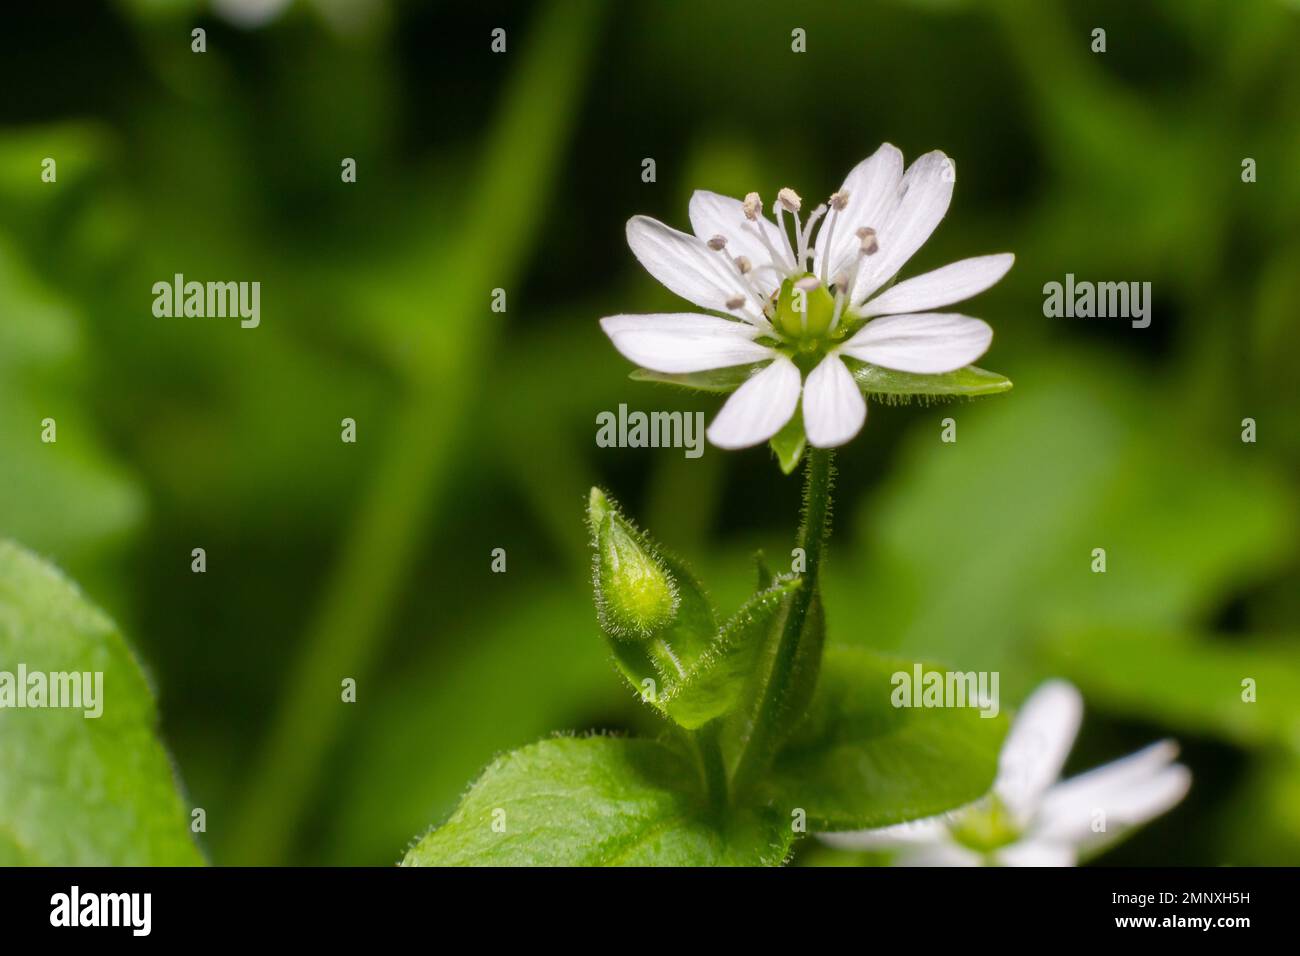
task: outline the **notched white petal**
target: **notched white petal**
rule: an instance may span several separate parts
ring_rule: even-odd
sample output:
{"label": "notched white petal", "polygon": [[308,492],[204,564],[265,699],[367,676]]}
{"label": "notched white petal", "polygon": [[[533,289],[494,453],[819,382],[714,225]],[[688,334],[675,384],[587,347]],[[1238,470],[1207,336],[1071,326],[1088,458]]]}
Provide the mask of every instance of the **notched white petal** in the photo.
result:
{"label": "notched white petal", "polygon": [[797,367],[785,355],[779,355],[769,366],[751,377],[730,396],[707,430],[707,436],[715,446],[726,449],[746,448],[767,441],[788,422],[796,409],[800,394],[801,378]]}
{"label": "notched white petal", "polygon": [[1028,821],[1042,795],[1058,778],[1075,740],[1082,719],[1083,701],[1077,689],[1066,681],[1054,680],[1043,684],[1026,700],[1017,715],[1001,751],[995,791],[1022,825]]}
{"label": "notched white petal", "polygon": [[871,316],[915,312],[948,306],[979,294],[997,283],[1014,264],[1014,255],[1005,253],[965,259],[901,282],[870,301],[858,312],[865,316]]}
{"label": "notched white petal", "polygon": [[651,275],[676,294],[702,308],[723,312],[728,311],[727,303],[740,296],[746,300],[745,317],[759,322],[762,305],[747,289],[723,254],[710,249],[705,240],[679,231],[648,217],[636,216],[629,220],[626,228],[628,244],[636,257]]}
{"label": "notched white petal", "polygon": [[664,373],[696,372],[762,361],[772,356],[771,350],[752,341],[758,330],[746,323],[706,315],[687,313],[641,315],[620,315],[602,318],[599,323],[620,353],[642,367]]}
{"label": "notched white petal", "polygon": [[899,185],[897,200],[883,224],[863,223],[876,228],[879,251],[864,260],[850,298],[855,304],[862,302],[898,271],[927,240],[944,216],[950,203],[955,179],[955,165],[942,151],[936,150],[921,156],[908,169]]}
{"label": "notched white petal", "polygon": [[822,360],[809,375],[804,387],[803,398],[803,419],[808,441],[815,447],[827,448],[841,445],[852,439],[861,429],[865,421],[867,411],[865,401],[852,376],[838,355],[832,353]]}
{"label": "notched white petal", "polygon": [[938,374],[956,370],[974,362],[988,349],[992,339],[992,329],[981,320],[957,314],[937,313],[919,313],[884,316],[870,321],[842,346],[842,352],[860,360],[894,370],[924,374]]}

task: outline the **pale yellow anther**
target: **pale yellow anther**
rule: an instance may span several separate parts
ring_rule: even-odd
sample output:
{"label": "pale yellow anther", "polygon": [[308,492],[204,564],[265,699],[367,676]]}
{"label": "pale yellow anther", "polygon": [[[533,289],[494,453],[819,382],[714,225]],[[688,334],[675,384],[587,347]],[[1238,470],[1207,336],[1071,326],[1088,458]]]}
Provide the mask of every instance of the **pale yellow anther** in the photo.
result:
{"label": "pale yellow anther", "polygon": [[787,187],[780,190],[778,194],[778,202],[782,205],[784,209],[790,212],[797,212],[801,209],[802,200],[793,190]]}
{"label": "pale yellow anther", "polygon": [[743,210],[745,215],[748,220],[752,221],[756,220],[761,213],[762,209],[762,200],[757,192],[750,192],[745,197],[742,204]]}

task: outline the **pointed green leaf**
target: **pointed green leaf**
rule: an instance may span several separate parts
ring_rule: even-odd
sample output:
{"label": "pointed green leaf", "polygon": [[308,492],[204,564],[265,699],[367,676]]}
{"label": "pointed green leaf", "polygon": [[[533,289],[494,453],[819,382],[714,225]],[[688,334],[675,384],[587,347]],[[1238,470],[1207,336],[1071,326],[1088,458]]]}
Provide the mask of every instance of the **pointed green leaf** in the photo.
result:
{"label": "pointed green leaf", "polygon": [[848,364],[861,391],[869,397],[881,397],[889,401],[907,401],[914,397],[929,400],[988,395],[1008,391],[1013,383],[1004,376],[972,366],[941,374],[920,374],[896,371],[848,359]]}
{"label": "pointed green leaf", "polygon": [[805,810],[810,829],[841,830],[883,826],[937,814],[978,799],[992,787],[1007,722],[1002,714],[986,719],[977,707],[905,708],[893,706],[894,673],[912,674],[914,661],[883,659],[856,649],[834,648],[826,654],[818,690],[804,721],[778,755],[764,789],[776,811],[788,814],[797,807]]}
{"label": "pointed green leaf", "polygon": [[656,741],[600,737],[547,739],[496,759],[472,786],[448,821],[423,837],[406,855],[405,866],[648,866],[777,865],[784,860],[793,836],[788,821],[769,811],[734,811],[722,822],[712,819],[694,791],[682,791],[698,782],[696,767],[680,753]]}
{"label": "pointed green leaf", "polygon": [[782,472],[787,475],[791,474],[798,466],[806,449],[806,438],[803,425],[801,409],[797,409],[795,414],[769,442],[769,446],[776,455]]}
{"label": "pointed green leaf", "polygon": [[641,382],[651,382],[673,385],[692,391],[720,394],[730,393],[738,388],[752,375],[763,368],[765,363],[746,365],[688,373],[664,373],[642,368],[637,369],[630,373],[630,379]]}
{"label": "pointed green leaf", "polygon": [[[168,757],[156,736],[157,716],[154,700],[141,668],[115,625],[54,568],[11,542],[0,542],[0,857],[5,863],[48,866],[197,865],[203,862],[190,834],[188,809],[181,801]],[[58,684],[79,706],[53,708],[51,673],[59,675]],[[33,707],[37,673],[46,687],[43,707]],[[20,668],[26,673],[25,688],[17,681]]]}
{"label": "pointed green leaf", "polygon": [[787,596],[803,585],[799,576],[778,581],[766,590],[753,596],[722,629],[708,648],[686,675],[669,690],[662,702],[664,710],[681,726],[694,729],[715,718],[731,711],[739,700]]}

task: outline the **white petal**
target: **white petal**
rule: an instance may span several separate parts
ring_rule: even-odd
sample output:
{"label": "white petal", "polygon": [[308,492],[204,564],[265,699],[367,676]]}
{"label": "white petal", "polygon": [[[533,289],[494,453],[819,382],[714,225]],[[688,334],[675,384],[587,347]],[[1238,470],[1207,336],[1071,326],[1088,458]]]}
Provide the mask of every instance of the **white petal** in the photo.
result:
{"label": "white petal", "polygon": [[676,313],[672,314],[620,315],[602,318],[599,323],[619,352],[642,367],[664,373],[683,373],[723,368],[766,360],[772,356],[772,350],[751,340],[760,331],[748,323],[700,314]]}
{"label": "white petal", "polygon": [[995,791],[1023,827],[1034,812],[1042,795],[1058,778],[1078,732],[1082,716],[1083,703],[1080,693],[1068,682],[1056,680],[1041,685],[1021,707],[1001,751]]}
{"label": "white petal", "polygon": [[739,256],[746,256],[755,268],[749,275],[752,282],[765,294],[769,295],[780,287],[780,276],[771,270],[757,268],[772,263],[773,255],[755,233],[761,229],[774,249],[783,250],[783,239],[776,225],[762,215],[753,222],[747,220],[740,200],[705,190],[696,190],[692,196],[689,205],[689,217],[696,236],[706,243],[717,234],[728,239],[724,252],[733,260]]}
{"label": "white petal", "polygon": [[1001,848],[995,852],[996,861],[999,865],[1011,867],[1074,867],[1077,863],[1077,854],[1074,848],[1068,844],[1034,839],[1023,841]]}
{"label": "white petal", "polygon": [[[858,256],[860,241],[856,234],[857,229],[869,227],[880,231],[899,200],[899,189],[903,174],[903,155],[894,145],[885,143],[871,156],[855,166],[845,178],[840,191],[850,194],[845,210],[826,214],[837,218],[833,230],[829,229],[830,219],[826,220],[819,230],[815,247],[815,273],[820,276],[823,257],[830,255],[827,280],[833,282],[836,276],[849,273]],[[828,250],[828,243],[835,247]]]}
{"label": "white petal", "polygon": [[882,367],[914,373],[935,374],[952,371],[970,364],[986,351],[992,339],[992,329],[983,321],[958,314],[936,313],[921,313],[884,316],[870,321],[841,347],[841,351],[853,357]]}
{"label": "white petal", "polygon": [[[753,321],[758,321],[763,303],[758,303],[720,253],[712,250],[699,238],[676,230],[648,217],[636,216],[628,221],[626,229],[627,241],[634,254],[651,275],[676,294],[702,308],[745,316]],[[739,297],[746,301],[740,309],[727,309],[727,303]]]}
{"label": "white petal", "polygon": [[[1181,765],[1172,763],[1177,754],[1177,746],[1170,741],[1164,741],[1124,758],[1070,779],[1050,789],[1044,797],[1034,829],[1035,834],[1047,839],[1073,842],[1077,845],[1101,844],[1165,812],[1181,800],[1190,786],[1190,772]],[[1098,811],[1104,814],[1105,832],[1094,832],[1094,822],[1099,819]]]}
{"label": "white petal", "polygon": [[942,842],[903,851],[893,865],[912,867],[981,867],[984,862],[982,856],[973,850],[952,842]]}
{"label": "white petal", "polygon": [[947,211],[951,198],[955,177],[955,167],[945,154],[936,150],[921,156],[908,168],[899,186],[899,197],[883,225],[876,226],[878,251],[864,259],[850,298],[853,303],[861,303],[902,267],[930,236]]}
{"label": "white petal", "polygon": [[786,356],[780,355],[766,368],[751,377],[732,394],[709,426],[707,436],[714,445],[726,449],[746,448],[770,439],[793,415],[799,399],[801,380],[799,370]]}
{"label": "white petal", "polygon": [[851,374],[837,354],[832,353],[822,360],[809,375],[803,390],[803,415],[805,430],[809,443],[818,448],[836,447],[852,439],[862,427],[867,413],[866,404]]}
{"label": "white petal", "polygon": [[819,840],[835,848],[847,850],[882,850],[916,846],[949,839],[945,816],[935,816],[879,828],[835,833],[821,833],[817,835]]}
{"label": "white petal", "polygon": [[1014,262],[1014,255],[1007,253],[965,259],[899,283],[869,302],[860,310],[859,315],[870,316],[914,312],[942,307],[962,301],[983,291],[995,284],[1004,276]]}

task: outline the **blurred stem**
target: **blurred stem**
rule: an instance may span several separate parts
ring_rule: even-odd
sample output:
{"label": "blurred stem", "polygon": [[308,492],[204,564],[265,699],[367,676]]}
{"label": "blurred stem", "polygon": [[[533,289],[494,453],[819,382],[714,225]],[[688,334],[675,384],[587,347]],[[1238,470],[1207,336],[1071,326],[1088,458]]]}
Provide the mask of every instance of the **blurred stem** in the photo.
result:
{"label": "blurred stem", "polygon": [[803,549],[806,560],[802,586],[792,595],[771,669],[760,700],[751,732],[737,760],[730,791],[733,795],[746,792],[756,783],[768,764],[779,738],[799,660],[799,652],[810,610],[818,592],[820,564],[830,530],[833,463],[831,450],[811,448],[806,463],[803,519],[798,533],[797,546]]}
{"label": "blurred stem", "polygon": [[725,809],[728,803],[728,787],[726,771],[719,740],[721,721],[714,720],[702,727],[692,735],[700,761],[703,780],[711,806],[716,812]]}
{"label": "blurred stem", "polygon": [[409,386],[310,629],[284,685],[285,696],[252,776],[228,849],[228,862],[272,864],[284,861],[348,705],[340,702],[340,681],[355,678],[360,701],[366,700],[368,678],[385,638],[385,626],[450,465],[468,397],[480,378],[479,368],[490,354],[492,317],[487,308],[490,290],[507,282],[517,272],[536,230],[571,122],[599,6],[590,0],[547,4],[520,46],[526,50],[516,68],[468,196],[464,225],[451,257],[414,256],[415,289],[440,304],[437,320],[411,331],[407,346]]}

